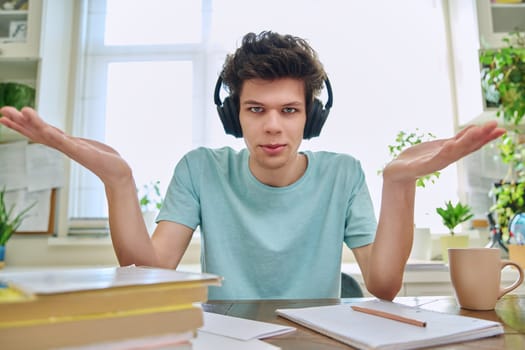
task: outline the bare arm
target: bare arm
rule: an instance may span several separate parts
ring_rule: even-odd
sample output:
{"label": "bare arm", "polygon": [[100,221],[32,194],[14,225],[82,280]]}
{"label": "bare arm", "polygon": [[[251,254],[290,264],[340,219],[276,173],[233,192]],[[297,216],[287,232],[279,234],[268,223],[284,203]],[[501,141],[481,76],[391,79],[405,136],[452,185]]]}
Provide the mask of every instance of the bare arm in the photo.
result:
{"label": "bare arm", "polygon": [[43,144],[59,151],[88,169],[98,176],[104,184],[108,204],[110,229],[114,249],[120,265],[127,265],[134,264],[138,265],[159,266],[175,268],[180,260],[189,242],[193,230],[182,225],[165,222],[158,225],[152,241],[149,236],[141,212],[136,192],[136,187],[131,169],[125,160],[119,155],[117,151],[106,145],[96,141],[74,137],[67,134],[43,121],[34,110],[26,107],[19,111],[11,107],[3,107],[0,111],[0,124],[12,129],[27,137],[34,142]]}
{"label": "bare arm", "polygon": [[394,160],[387,165],[383,172],[383,184],[382,199],[376,237],[373,244],[353,250],[364,277],[367,289],[378,298],[392,300],[397,294],[401,288],[404,268],[412,247],[413,233],[415,190],[415,183],[417,178],[442,169],[465,156],[477,150],[487,143],[501,136],[505,131],[494,121],[481,126],[472,126],[462,131],[453,138],[432,141],[419,144],[404,151]]}

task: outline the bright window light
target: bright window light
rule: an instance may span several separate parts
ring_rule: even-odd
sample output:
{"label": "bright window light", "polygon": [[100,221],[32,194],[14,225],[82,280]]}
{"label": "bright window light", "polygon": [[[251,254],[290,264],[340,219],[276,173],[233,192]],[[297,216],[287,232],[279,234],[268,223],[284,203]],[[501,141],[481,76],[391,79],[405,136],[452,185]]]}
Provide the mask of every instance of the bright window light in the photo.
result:
{"label": "bright window light", "polygon": [[107,0],[106,30],[104,34],[104,41],[106,45],[155,45],[189,43],[195,43],[201,40],[201,1],[189,0],[147,0]]}

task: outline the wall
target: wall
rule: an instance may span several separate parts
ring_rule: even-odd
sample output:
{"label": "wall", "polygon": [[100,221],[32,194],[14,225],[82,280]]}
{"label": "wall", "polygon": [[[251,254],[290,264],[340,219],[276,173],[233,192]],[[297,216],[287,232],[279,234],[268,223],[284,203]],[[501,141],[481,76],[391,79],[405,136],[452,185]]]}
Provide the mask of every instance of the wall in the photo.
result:
{"label": "wall", "polygon": [[[49,85],[46,81],[57,79],[67,82],[62,85],[59,93],[55,94],[52,100],[46,99],[38,108],[47,121],[62,129],[69,130],[71,126],[68,116],[73,115],[73,106],[69,101],[73,101],[78,89],[74,78],[76,73],[77,65],[75,58],[75,52],[79,44],[75,39],[77,35],[74,29],[80,19],[75,14],[79,8],[85,6],[85,2],[81,0],[75,0],[66,4],[59,0],[44,0],[42,18],[41,43],[41,64],[40,85],[42,89]],[[11,267],[26,266],[50,266],[67,265],[71,266],[90,265],[118,265],[110,238],[73,238],[67,237],[67,191],[70,161],[64,161],[64,167],[66,174],[65,178],[64,189],[58,192],[59,202],[57,220],[58,236],[20,234],[14,235],[7,244],[6,259],[6,265]],[[200,265],[200,241],[198,237],[193,239],[180,264],[189,265]],[[345,247],[343,251],[343,260],[347,262],[355,261],[353,255],[349,249]]]}
{"label": "wall", "polygon": [[[42,23],[40,37],[40,62],[38,82],[39,89],[46,92],[38,102],[38,108],[47,121],[60,128],[67,129],[68,116],[71,115],[69,102],[74,91],[71,86],[74,63],[72,54],[77,44],[75,38],[76,7],[81,5],[82,1],[78,0],[64,2],[60,0],[34,0],[42,2]],[[6,266],[42,266],[65,265],[115,265],[117,262],[110,240],[82,242],[43,235],[15,234],[6,245]],[[60,233],[65,235],[65,228],[67,224],[67,218],[66,205],[59,205],[57,221]],[[59,203],[67,203],[66,191],[59,191]],[[64,169],[68,169],[69,162],[64,162]]]}
{"label": "wall", "polygon": [[[6,245],[6,266],[12,267],[21,266],[46,266],[69,265],[73,266],[88,265],[118,265],[118,263],[110,239],[87,239],[83,238],[79,239],[50,237],[39,235],[14,235]],[[189,265],[195,265],[200,263],[200,243],[198,239],[194,239],[182,260],[180,264]]]}
{"label": "wall", "polygon": [[[8,243],[7,264],[12,266],[25,265],[112,265],[117,263],[110,241],[106,239],[101,241],[87,240],[81,241],[65,237],[67,221],[66,205],[61,205],[58,220],[60,237],[38,236],[16,236]],[[71,39],[74,35],[71,22],[69,30],[63,27],[59,30],[45,30],[46,33],[52,33],[53,37],[49,36],[42,42],[50,45],[46,51],[62,51],[61,64],[56,66],[58,70],[51,75],[44,75],[42,79],[51,79],[56,74],[68,76],[70,83],[70,89],[65,90],[62,99],[53,102],[51,107],[59,109],[67,109],[71,115],[72,106],[67,105],[75,91],[75,85],[72,81],[70,68],[75,67],[75,62],[72,58],[72,52],[77,44]],[[196,241],[190,247],[183,259],[182,264],[198,264],[200,245]],[[343,261],[348,262],[355,261],[352,252],[345,248],[343,252]],[[57,19],[56,13],[53,17],[49,11],[49,16],[43,19],[44,26],[50,25]],[[68,121],[60,118],[54,120],[58,126],[67,128]],[[61,191],[60,203],[67,203],[66,191]],[[57,0],[47,0],[47,4],[58,4]],[[55,45],[60,42],[65,45],[59,47]],[[81,0],[76,0],[75,4],[80,4]],[[73,17],[72,12],[67,15]],[[59,35],[63,36],[61,41]]]}
{"label": "wall", "polygon": [[19,235],[13,237],[6,246],[6,266],[45,266],[68,265],[118,265],[112,246],[110,242],[103,242],[96,244],[73,244],[64,242],[60,244],[57,238],[49,238],[45,236],[27,236]]}

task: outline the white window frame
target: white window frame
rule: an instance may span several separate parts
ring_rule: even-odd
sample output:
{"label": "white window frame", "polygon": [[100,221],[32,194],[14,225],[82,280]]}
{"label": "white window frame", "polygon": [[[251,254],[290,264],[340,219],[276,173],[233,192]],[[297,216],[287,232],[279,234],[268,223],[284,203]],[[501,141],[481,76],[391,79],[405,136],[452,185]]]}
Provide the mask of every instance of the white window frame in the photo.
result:
{"label": "white window frame", "polygon": [[[193,110],[193,146],[205,146],[214,147],[228,145],[238,148],[243,146],[243,140],[234,140],[229,136],[217,134],[217,130],[222,130],[219,119],[216,115],[215,107],[212,102],[214,85],[208,83],[216,79],[219,65],[224,59],[225,55],[231,51],[231,47],[225,48],[210,44],[211,30],[211,13],[213,6],[213,0],[201,0],[203,9],[202,38],[200,44],[159,46],[155,56],[173,59],[175,57],[191,58],[194,62]],[[333,76],[332,85],[336,85],[334,89],[334,107],[320,139],[303,143],[303,149],[326,149],[325,144],[330,143],[328,139],[334,135],[339,135],[334,130],[340,128],[341,118],[359,118],[352,123],[354,127],[362,116],[355,114],[351,105],[344,106],[349,102],[342,92],[341,87],[344,83],[337,86],[337,76]],[[328,150],[339,151],[356,155],[363,163],[367,163],[368,159],[362,155],[363,144],[352,144],[355,140],[340,139],[341,142],[347,142],[351,145],[338,146]],[[104,53],[115,55],[113,59],[106,58],[106,61],[100,57],[101,62],[110,62],[119,59],[124,59],[126,53],[123,47],[114,47]],[[378,163],[373,171],[368,170],[367,177],[369,184],[373,191],[379,191],[377,184],[382,182],[377,180],[375,172],[383,163]],[[84,68],[83,56],[81,52],[78,57],[77,90],[81,91],[78,86],[83,79]],[[451,107],[450,117],[443,116],[445,123],[449,124],[452,133],[454,129],[454,115]],[[384,159],[387,160],[386,145],[392,142],[394,134],[391,139],[383,139],[384,149]],[[405,106],[395,106],[394,110],[397,114],[404,108],[412,108],[407,101]],[[75,118],[79,118],[81,114],[79,103],[75,107]],[[81,0],[84,15],[88,7],[88,0]],[[376,197],[374,203],[376,211],[380,210],[376,192],[371,194]],[[441,1],[425,0],[440,8],[442,5]],[[88,39],[82,37],[84,31],[80,30],[80,47]],[[454,182],[457,186],[457,176],[455,168],[452,168]],[[445,52],[443,56],[434,59],[445,61],[449,53]],[[132,53],[139,55],[143,48],[136,47]],[[318,48],[322,61],[326,62],[323,58],[323,48]],[[76,135],[80,134],[78,128],[73,128],[72,133]],[[86,17],[80,22],[85,31]],[[142,58],[152,58],[153,56],[142,53]],[[323,2],[327,6],[335,0]],[[440,190],[432,187],[431,191],[438,192]],[[370,45],[381,45],[381,43],[375,43],[371,42]],[[82,96],[77,96],[76,101],[81,100]],[[451,136],[439,134],[440,137]],[[421,192],[430,191],[424,188]],[[414,14],[407,14],[407,16],[414,16]],[[437,207],[443,203],[436,203]],[[451,101],[442,101],[447,104]],[[422,130],[432,132],[435,130]],[[172,52],[178,51],[177,55]],[[102,2],[105,0],[94,0]],[[447,66],[448,62],[442,64]],[[100,103],[101,107],[105,103]]]}

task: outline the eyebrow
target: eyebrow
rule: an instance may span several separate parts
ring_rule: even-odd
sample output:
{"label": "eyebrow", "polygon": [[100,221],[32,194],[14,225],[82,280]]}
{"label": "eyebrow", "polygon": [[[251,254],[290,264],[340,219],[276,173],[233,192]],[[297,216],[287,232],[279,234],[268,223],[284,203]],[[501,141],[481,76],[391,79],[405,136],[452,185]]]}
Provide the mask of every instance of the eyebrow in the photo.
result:
{"label": "eyebrow", "polygon": [[[265,105],[264,103],[254,100],[247,100],[243,102],[242,105]],[[290,102],[282,104],[282,106],[298,106],[302,105],[302,102],[298,101],[294,101]]]}

